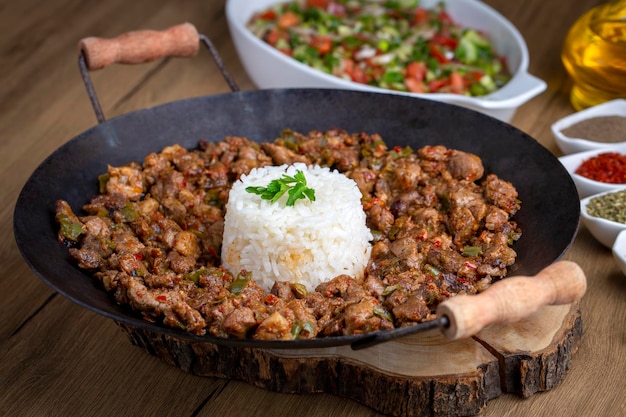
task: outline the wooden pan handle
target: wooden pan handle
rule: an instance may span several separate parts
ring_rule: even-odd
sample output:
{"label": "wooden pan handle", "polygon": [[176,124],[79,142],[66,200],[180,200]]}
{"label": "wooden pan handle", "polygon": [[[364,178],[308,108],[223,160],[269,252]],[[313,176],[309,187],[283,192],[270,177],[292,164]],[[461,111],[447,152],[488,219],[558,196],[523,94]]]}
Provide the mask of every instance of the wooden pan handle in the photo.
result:
{"label": "wooden pan handle", "polygon": [[190,23],[183,23],[161,31],[143,30],[128,32],[111,39],[94,37],[83,38],[78,44],[79,50],[84,52],[88,69],[92,71],[104,68],[114,63],[133,64],[143,63],[170,56],[179,57],[193,57],[199,50],[199,35],[194,25]]}
{"label": "wooden pan handle", "polygon": [[558,305],[571,303],[583,297],[587,287],[585,274],[576,263],[569,261],[559,261],[545,268],[534,277],[522,276],[507,278],[495,283],[485,291],[477,295],[452,297],[439,305],[437,311],[438,316],[446,315],[449,321],[449,326],[441,330],[450,339],[455,340],[473,336],[485,327],[491,324],[504,324],[516,322],[531,315],[544,305]]}

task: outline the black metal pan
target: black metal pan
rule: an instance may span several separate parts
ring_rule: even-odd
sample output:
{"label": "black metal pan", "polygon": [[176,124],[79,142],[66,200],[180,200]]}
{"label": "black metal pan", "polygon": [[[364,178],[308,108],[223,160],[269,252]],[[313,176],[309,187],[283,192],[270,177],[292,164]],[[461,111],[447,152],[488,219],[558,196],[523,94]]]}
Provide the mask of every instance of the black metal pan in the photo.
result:
{"label": "black metal pan", "polygon": [[[476,154],[482,158],[487,172],[492,172],[516,185],[523,204],[515,218],[524,233],[514,247],[519,256],[511,275],[535,275],[561,258],[573,241],[579,225],[579,202],[574,184],[555,156],[531,137],[512,126],[471,110],[434,101],[387,94],[321,89],[295,89],[240,91],[226,73],[232,93],[182,100],[130,113],[105,121],[87,75],[85,79],[100,123],[69,141],[54,152],[36,169],[21,191],[15,207],[14,230],[17,244],[26,262],[39,277],[59,293],[80,305],[121,323],[171,335],[175,337],[214,343],[260,348],[307,348],[351,344],[355,349],[428,328],[450,326],[446,316],[422,325],[379,332],[372,334],[277,342],[230,339],[194,335],[145,321],[117,304],[97,283],[70,260],[66,247],[57,241],[57,228],[54,220],[55,200],[64,198],[77,212],[97,191],[97,176],[107,170],[107,164],[120,165],[133,161],[142,161],[147,154],[174,143],[190,148],[195,147],[200,139],[222,140],[227,136],[243,136],[256,141],[273,141],[285,127],[302,132],[340,128],[350,132],[379,133],[391,145],[410,146],[414,149],[430,144],[438,144]],[[82,68],[96,68],[98,57],[82,51],[80,58]],[[214,52],[209,40],[196,32],[191,34],[192,43],[199,44],[198,39]],[[143,61],[177,53],[167,50],[131,62]],[[172,33],[152,33],[157,40]],[[126,62],[132,61],[113,57],[111,61]],[[555,303],[554,297],[543,303]],[[580,290],[574,298],[582,296]]]}

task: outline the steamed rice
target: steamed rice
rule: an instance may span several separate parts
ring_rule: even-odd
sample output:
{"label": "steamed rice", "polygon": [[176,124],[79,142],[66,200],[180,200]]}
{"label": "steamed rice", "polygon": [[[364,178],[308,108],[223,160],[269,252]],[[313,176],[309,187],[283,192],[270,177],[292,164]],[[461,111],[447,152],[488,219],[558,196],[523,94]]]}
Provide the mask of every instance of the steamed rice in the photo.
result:
{"label": "steamed rice", "polygon": [[[361,278],[370,257],[372,235],[366,224],[366,216],[361,204],[362,195],[355,182],[342,174],[325,167],[307,167],[304,163],[290,166],[255,168],[247,175],[243,175],[232,187],[226,209],[222,250],[222,264],[231,272],[249,271],[260,286],[269,291],[276,280],[304,284],[311,292],[321,283],[342,274]],[[303,172],[307,181],[307,186],[315,190],[315,201],[304,199],[297,200],[293,206],[286,206],[287,193],[273,203],[245,190],[250,186],[266,186],[273,180],[281,178],[285,174],[292,176],[299,170]]]}

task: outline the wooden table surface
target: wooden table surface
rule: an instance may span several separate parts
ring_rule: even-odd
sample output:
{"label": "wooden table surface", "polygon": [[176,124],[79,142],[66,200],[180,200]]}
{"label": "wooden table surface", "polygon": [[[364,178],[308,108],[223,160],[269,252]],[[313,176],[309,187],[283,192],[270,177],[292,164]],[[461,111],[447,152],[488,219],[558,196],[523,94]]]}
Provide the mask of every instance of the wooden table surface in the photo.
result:
{"label": "wooden table surface", "polygon": [[[76,42],[90,35],[110,37],[135,29],[162,29],[187,20],[214,41],[226,65],[243,90],[254,88],[241,66],[228,34],[223,0],[135,1],[26,0],[14,1],[1,0],[0,5],[0,193],[0,399],[0,416],[287,416],[373,416],[379,414],[355,402],[326,394],[292,395],[269,392],[241,382],[192,376],[164,363],[132,345],[114,322],[72,303],[56,293],[33,274],[21,257],[13,236],[13,211],[18,193],[33,170],[56,148],[97,123],[77,70]],[[524,399],[508,394],[490,401],[483,416],[626,416],[626,277],[621,274],[607,249],[601,245],[582,227],[565,258],[578,262],[588,276],[589,288],[582,302],[584,336],[566,379],[553,390]],[[530,72],[548,82],[548,90],[521,107],[511,123],[530,134],[559,157],[560,153],[550,133],[550,124],[573,111],[567,98],[571,83],[559,59],[565,33],[577,17],[600,0],[528,0],[521,2],[490,0],[486,1],[514,23],[526,39],[530,55]],[[229,91],[207,54],[202,53],[193,59],[173,59],[137,66],[115,66],[92,74],[105,114],[110,117],[153,105],[185,98]]]}

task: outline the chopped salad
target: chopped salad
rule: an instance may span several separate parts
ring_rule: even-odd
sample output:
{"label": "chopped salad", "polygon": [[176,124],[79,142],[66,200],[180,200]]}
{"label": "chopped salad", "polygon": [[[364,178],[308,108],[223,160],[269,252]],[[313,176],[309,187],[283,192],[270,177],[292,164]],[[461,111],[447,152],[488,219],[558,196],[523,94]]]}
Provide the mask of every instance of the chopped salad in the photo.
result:
{"label": "chopped salad", "polygon": [[484,96],[503,86],[511,77],[504,58],[496,54],[485,33],[475,29],[460,27],[449,15],[443,2],[431,9],[420,7],[418,0],[298,0],[288,3],[280,3],[255,14],[248,24],[248,29],[268,44],[285,54],[309,66],[347,80],[387,89],[417,93],[451,93],[472,96]]}

